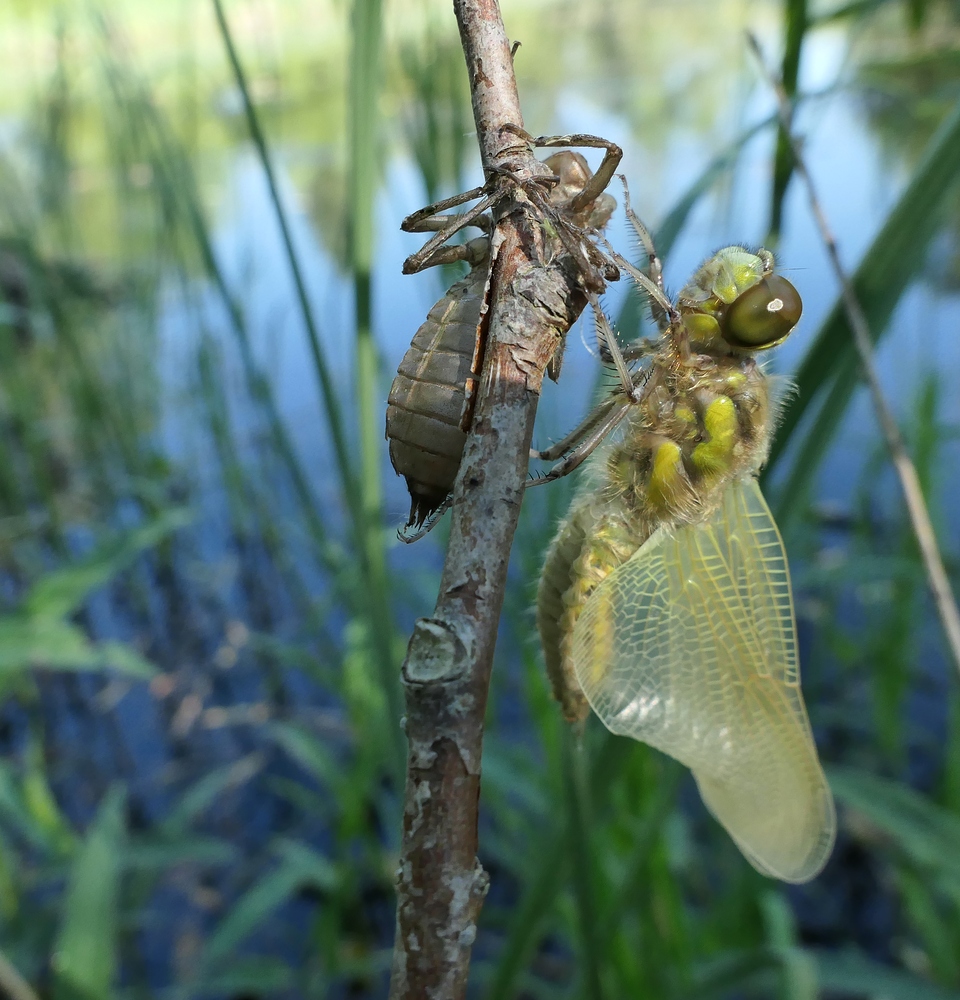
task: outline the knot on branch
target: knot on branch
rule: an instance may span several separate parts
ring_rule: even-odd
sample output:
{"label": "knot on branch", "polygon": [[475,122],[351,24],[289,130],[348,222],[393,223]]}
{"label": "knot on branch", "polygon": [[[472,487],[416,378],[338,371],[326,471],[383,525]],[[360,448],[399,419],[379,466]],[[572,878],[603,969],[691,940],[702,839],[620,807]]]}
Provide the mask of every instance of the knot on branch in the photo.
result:
{"label": "knot on branch", "polygon": [[[467,668],[473,654],[473,641],[464,642],[456,625],[444,620],[423,618],[416,623],[403,668],[403,680],[406,691],[407,713],[405,724],[408,740],[410,767],[422,772],[418,780],[444,782],[446,776],[478,776],[480,772],[480,744],[472,735],[482,713],[485,699],[477,697],[477,685]],[[428,797],[432,794],[428,784],[421,792]]]}
{"label": "knot on branch", "polygon": [[436,619],[422,618],[417,620],[408,647],[407,655],[403,667],[404,681],[409,684],[428,684],[453,681],[459,678],[468,652],[458,634],[449,623]]}

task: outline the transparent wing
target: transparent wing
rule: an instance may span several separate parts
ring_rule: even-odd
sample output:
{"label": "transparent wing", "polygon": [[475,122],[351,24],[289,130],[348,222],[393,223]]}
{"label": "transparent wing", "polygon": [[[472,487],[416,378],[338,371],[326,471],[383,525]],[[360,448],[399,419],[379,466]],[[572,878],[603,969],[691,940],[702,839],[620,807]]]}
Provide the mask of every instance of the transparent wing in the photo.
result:
{"label": "transparent wing", "polygon": [[749,478],[729,486],[720,509],[707,521],[670,532],[659,530],[630,559],[607,578],[591,596],[574,629],[572,654],[577,677],[593,709],[611,731],[646,742],[690,766],[705,803],[758,871],[792,883],[813,879],[828,859],[836,832],[833,799],[818,759],[799,686],[795,625],[786,555],[778,531],[755,480]]}

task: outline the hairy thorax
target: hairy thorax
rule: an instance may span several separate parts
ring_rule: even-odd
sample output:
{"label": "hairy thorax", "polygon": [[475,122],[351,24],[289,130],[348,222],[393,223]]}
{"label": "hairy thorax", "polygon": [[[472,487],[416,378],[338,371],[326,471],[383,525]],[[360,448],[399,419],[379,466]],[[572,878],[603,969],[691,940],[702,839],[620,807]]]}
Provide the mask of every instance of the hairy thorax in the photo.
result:
{"label": "hairy thorax", "polygon": [[770,432],[768,387],[763,373],[752,356],[722,355],[693,355],[689,360],[653,365],[642,402],[628,414],[622,436],[606,455],[604,501],[626,506],[632,518],[655,525],[688,523],[702,518],[719,504],[726,486],[735,479],[760,467],[768,451]]}
{"label": "hairy thorax", "polygon": [[582,492],[555,539],[545,567],[538,597],[538,619],[551,683],[567,717],[574,720],[587,714],[588,706],[571,673],[569,649],[576,620],[589,598],[604,579],[633,555],[658,527],[701,521],[720,505],[727,486],[737,478],[757,471],[767,455],[771,430],[769,388],[763,372],[752,356],[700,354],[681,361],[671,352],[654,359],[641,401],[627,413],[619,438],[594,462],[593,480]]}

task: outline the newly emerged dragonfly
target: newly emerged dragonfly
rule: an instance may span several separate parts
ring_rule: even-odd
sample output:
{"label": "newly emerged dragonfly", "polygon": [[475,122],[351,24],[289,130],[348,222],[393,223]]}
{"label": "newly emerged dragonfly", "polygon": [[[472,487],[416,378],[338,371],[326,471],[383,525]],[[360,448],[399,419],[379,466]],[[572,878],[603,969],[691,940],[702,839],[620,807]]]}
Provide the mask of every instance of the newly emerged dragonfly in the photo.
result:
{"label": "newly emerged dragonfly", "polygon": [[[401,362],[389,395],[385,429],[391,460],[397,473],[404,476],[412,499],[407,527],[399,536],[405,541],[414,541],[434,524],[452,490],[472,420],[474,400],[485,349],[485,313],[490,267],[488,235],[463,244],[446,244],[452,235],[468,224],[489,231],[492,220],[487,212],[507,190],[508,177],[500,179],[494,190],[478,188],[421,210],[405,219],[401,227],[407,231],[436,231],[436,235],[405,262],[404,273],[459,260],[466,261],[472,269],[432,307]],[[523,140],[537,146],[586,146],[605,148],[604,160],[595,175],[582,155],[568,150],[554,154],[544,161],[554,176],[533,181],[525,187],[555,237],[557,252],[565,250],[576,258],[586,289],[600,291],[609,266],[587,237],[605,226],[617,204],[605,190],[622,155],[618,146],[594,136],[572,135],[532,139],[517,129]],[[478,204],[462,215],[447,215],[442,212],[483,195]],[[552,379],[558,377],[563,343],[548,370]]]}
{"label": "newly emerged dragonfly", "polygon": [[[621,385],[574,433],[538,457],[563,460],[545,479],[566,475],[611,435],[548,552],[538,593],[538,625],[553,689],[569,720],[582,719],[591,707],[610,730],[651,744],[690,767],[706,805],[758,871],[791,883],[813,879],[829,858],[835,835],[834,801],[820,765],[800,689],[796,632],[787,560],[782,540],[755,478],[767,455],[776,414],[767,379],[753,355],[785,340],[800,318],[801,300],[792,283],[774,273],[773,254],[730,245],[705,261],[673,303],[665,294],[652,238],[628,206],[627,211],[649,260],[647,274],[610,252],[647,294],[661,333],[660,341],[621,351],[597,301],[593,302],[601,345],[618,369]],[[646,364],[632,372],[627,361],[646,355]]]}

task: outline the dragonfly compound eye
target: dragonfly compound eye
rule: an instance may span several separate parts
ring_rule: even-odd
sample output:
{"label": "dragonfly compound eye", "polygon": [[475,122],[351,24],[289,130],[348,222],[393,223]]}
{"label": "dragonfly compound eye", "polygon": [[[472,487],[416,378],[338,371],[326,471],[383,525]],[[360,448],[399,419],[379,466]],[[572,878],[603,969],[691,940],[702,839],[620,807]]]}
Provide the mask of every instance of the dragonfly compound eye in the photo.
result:
{"label": "dragonfly compound eye", "polygon": [[762,279],[738,296],[727,309],[721,325],[723,339],[733,347],[750,350],[762,350],[779,344],[795,327],[801,315],[802,303],[796,288],[786,279],[777,275],[770,275]]}

